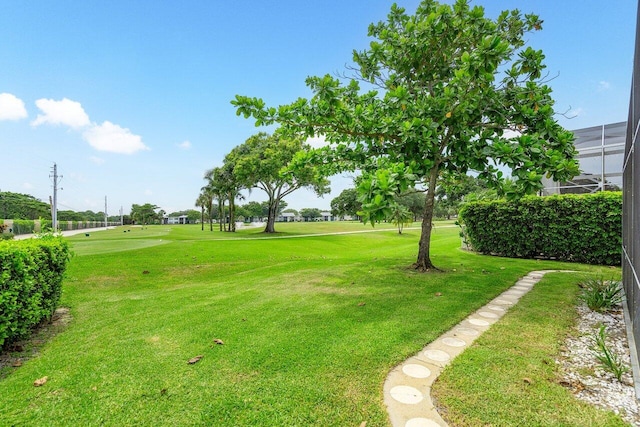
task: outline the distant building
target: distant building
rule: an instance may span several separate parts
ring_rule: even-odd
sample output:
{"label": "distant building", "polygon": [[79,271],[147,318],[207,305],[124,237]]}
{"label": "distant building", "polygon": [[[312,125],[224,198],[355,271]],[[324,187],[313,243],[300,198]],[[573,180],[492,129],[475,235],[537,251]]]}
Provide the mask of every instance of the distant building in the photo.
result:
{"label": "distant building", "polygon": [[189,224],[190,222],[187,216],[188,215],[182,215],[177,217],[165,216],[163,219],[163,224],[173,225],[174,224]]}
{"label": "distant building", "polygon": [[627,121],[574,130],[575,139],[574,144],[578,153],[577,157],[581,174],[568,181],[560,183],[544,178],[542,182],[544,186],[543,195],[558,194],[576,194],[591,193],[606,190],[622,190],[622,171],[625,145]]}
{"label": "distant building", "polygon": [[331,213],[332,212],[324,211],[322,212],[321,213],[321,220],[324,221],[335,221],[335,219]]}
{"label": "distant building", "polygon": [[295,215],[294,213],[290,212],[285,212],[287,213],[282,213],[277,217],[277,221],[280,222],[289,222],[300,221],[300,218]]}

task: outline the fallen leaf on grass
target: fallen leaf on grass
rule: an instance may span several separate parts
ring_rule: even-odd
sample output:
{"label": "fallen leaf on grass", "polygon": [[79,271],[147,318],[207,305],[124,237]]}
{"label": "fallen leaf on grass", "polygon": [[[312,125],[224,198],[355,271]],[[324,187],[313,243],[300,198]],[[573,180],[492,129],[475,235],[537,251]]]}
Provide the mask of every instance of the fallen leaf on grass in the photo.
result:
{"label": "fallen leaf on grass", "polygon": [[22,366],[22,362],[19,360],[12,362],[12,367],[18,367]]}
{"label": "fallen leaf on grass", "polygon": [[365,302],[361,302],[357,305],[359,306],[363,306],[367,304]]}
{"label": "fallen leaf on grass", "polygon": [[151,273],[147,270],[145,270],[141,273],[144,274],[148,274]]}
{"label": "fallen leaf on grass", "polygon": [[224,342],[220,339],[215,339],[212,341],[216,344],[220,345],[224,345]]}
{"label": "fallen leaf on grass", "polygon": [[441,292],[437,292],[436,291],[435,296],[438,297],[442,296],[442,293]]}
{"label": "fallen leaf on grass", "polygon": [[35,386],[33,387],[39,387],[43,385],[47,382],[48,378],[46,375],[45,377],[43,377],[34,381],[33,385]]}
{"label": "fallen leaf on grass", "polygon": [[525,378],[527,377],[523,378],[523,381],[527,384],[532,384],[533,381],[529,378]]}
{"label": "fallen leaf on grass", "polygon": [[363,421],[360,425],[360,427],[366,427],[367,423],[367,421]]}
{"label": "fallen leaf on grass", "polygon": [[194,357],[190,359],[189,359],[187,363],[190,364],[194,364],[198,362],[199,360],[203,358],[203,355],[199,355]]}

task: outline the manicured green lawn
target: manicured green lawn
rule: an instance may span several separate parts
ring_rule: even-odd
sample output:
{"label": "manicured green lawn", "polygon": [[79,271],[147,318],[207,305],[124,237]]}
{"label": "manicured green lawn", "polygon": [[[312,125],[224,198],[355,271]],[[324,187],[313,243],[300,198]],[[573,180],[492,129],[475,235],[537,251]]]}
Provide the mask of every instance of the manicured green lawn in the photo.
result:
{"label": "manicured green lawn", "polygon": [[[46,344],[39,355],[19,368],[5,368],[0,385],[0,425],[100,425],[357,426],[365,420],[368,427],[388,425],[382,398],[382,384],[389,370],[534,269],[569,268],[595,272],[600,268],[558,263],[485,257],[462,251],[457,228],[436,228],[433,234],[433,260],[445,273],[420,274],[408,268],[416,255],[419,230],[407,230],[401,235],[390,225],[376,227],[391,230],[343,235],[299,237],[318,232],[367,231],[371,228],[357,223],[277,224],[278,235],[264,239],[260,229],[241,230],[236,234],[202,231],[199,226],[156,226],[143,229],[131,227],[70,237],[76,256],[72,259],[65,283],[62,304],[70,308],[74,319],[66,330]],[[33,387],[33,380],[46,376],[50,379],[43,387]],[[189,366],[188,359],[203,354],[202,360]],[[213,339],[222,339],[225,345],[215,345]]]}

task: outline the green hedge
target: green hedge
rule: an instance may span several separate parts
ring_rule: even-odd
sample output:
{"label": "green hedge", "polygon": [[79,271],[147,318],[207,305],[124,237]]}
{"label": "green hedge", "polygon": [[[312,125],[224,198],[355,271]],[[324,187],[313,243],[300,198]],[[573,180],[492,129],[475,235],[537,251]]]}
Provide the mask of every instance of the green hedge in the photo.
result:
{"label": "green hedge", "polygon": [[63,277],[70,255],[70,251],[68,243],[60,237],[46,234],[38,238],[16,241],[0,241],[0,348],[11,342],[28,336],[33,327],[37,325],[42,321],[51,317],[56,308],[60,298]]}
{"label": "green hedge", "polygon": [[517,201],[503,201],[475,202],[466,204],[460,212],[461,222],[463,226],[463,235],[474,250],[482,253],[510,257],[533,258],[545,258],[593,264],[620,265],[621,261],[622,227],[622,192],[601,192],[596,194],[582,195],[559,195],[544,197],[529,196]]}
{"label": "green hedge", "polygon": [[12,226],[12,232],[14,235],[29,234],[34,233],[35,228],[35,224],[34,220],[26,220],[14,219]]}

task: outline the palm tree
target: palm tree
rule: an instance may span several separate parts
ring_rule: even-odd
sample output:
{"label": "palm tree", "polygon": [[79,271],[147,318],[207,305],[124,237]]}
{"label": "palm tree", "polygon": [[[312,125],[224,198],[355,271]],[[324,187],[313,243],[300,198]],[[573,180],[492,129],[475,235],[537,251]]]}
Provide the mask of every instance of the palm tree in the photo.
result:
{"label": "palm tree", "polygon": [[405,225],[409,225],[413,220],[413,215],[411,211],[405,206],[396,203],[391,207],[391,211],[388,219],[395,225],[398,227],[398,233],[401,234],[403,229]]}

